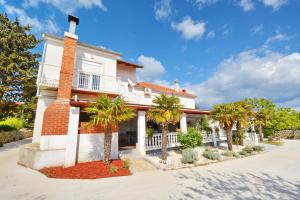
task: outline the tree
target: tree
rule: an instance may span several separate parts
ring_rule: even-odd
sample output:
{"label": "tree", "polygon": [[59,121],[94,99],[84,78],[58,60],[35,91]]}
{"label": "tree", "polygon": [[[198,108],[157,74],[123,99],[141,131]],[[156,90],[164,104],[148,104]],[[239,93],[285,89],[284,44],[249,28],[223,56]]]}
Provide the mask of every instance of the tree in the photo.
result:
{"label": "tree", "polygon": [[200,130],[205,132],[209,134],[212,132],[212,128],[209,125],[209,120],[207,115],[203,115],[205,116],[200,116],[200,117],[197,123],[196,127]]}
{"label": "tree", "polygon": [[32,98],[36,91],[36,81],[38,65],[37,59],[41,54],[31,52],[39,42],[35,36],[30,33],[30,26],[22,26],[17,19],[11,22],[5,14],[0,14],[0,71],[1,69],[0,78],[0,99],[7,101],[25,101]]}
{"label": "tree", "polygon": [[[32,52],[39,42],[39,41],[34,35],[30,33],[30,27],[20,25],[18,18],[14,21],[10,21],[6,15],[7,14],[0,14],[0,72],[0,100],[1,108],[10,107],[12,103],[17,101],[21,101],[25,103],[30,102],[35,95],[36,91],[36,81],[38,66],[37,58],[39,58],[40,54]],[[14,113],[5,113],[8,114],[14,114],[18,111],[14,111]],[[6,117],[1,115],[0,117]]]}
{"label": "tree", "polygon": [[238,117],[237,112],[237,106],[233,103],[227,103],[223,104],[218,104],[213,106],[213,110],[211,111],[212,117],[212,119],[218,122],[222,128],[224,128],[226,135],[228,147],[229,150],[232,150],[232,129],[237,120]]}
{"label": "tree", "polygon": [[155,104],[147,113],[147,118],[154,121],[161,126],[162,132],[162,150],[161,158],[164,162],[167,158],[167,148],[168,138],[167,140],[168,134],[168,127],[171,123],[175,125],[180,119],[181,115],[180,107],[181,109],[180,103],[180,99],[177,97],[173,95],[172,96],[168,96],[165,94],[161,94],[161,95],[154,98],[153,103]]}
{"label": "tree", "polygon": [[245,130],[249,125],[251,121],[254,116],[254,113],[251,104],[245,101],[237,101],[239,102],[234,102],[234,104],[236,107],[237,116],[236,121],[237,134],[238,142],[240,145],[244,145],[243,140],[245,136],[244,137]]}
{"label": "tree", "polygon": [[271,122],[273,116],[275,111],[275,104],[273,104],[270,100],[263,98],[257,99],[259,98],[254,98],[252,99],[246,99],[245,101],[249,103],[253,106],[255,113],[254,123],[258,130],[259,134],[260,141],[263,141],[264,137],[263,129],[267,124]]}
{"label": "tree", "polygon": [[112,128],[118,125],[118,123],[129,120],[135,116],[135,112],[131,108],[127,107],[123,99],[119,97],[112,99],[107,95],[101,94],[96,99],[94,103],[89,103],[88,107],[85,109],[88,114],[90,114],[90,120],[89,125],[99,125],[103,126],[105,130],[104,139],[104,152],[103,161],[107,166],[110,162],[111,154]]}
{"label": "tree", "polygon": [[300,128],[300,116],[298,112],[289,108],[279,108],[274,112],[271,122],[266,125],[265,130],[266,134],[271,135],[272,135],[277,132],[283,130],[299,130]]}

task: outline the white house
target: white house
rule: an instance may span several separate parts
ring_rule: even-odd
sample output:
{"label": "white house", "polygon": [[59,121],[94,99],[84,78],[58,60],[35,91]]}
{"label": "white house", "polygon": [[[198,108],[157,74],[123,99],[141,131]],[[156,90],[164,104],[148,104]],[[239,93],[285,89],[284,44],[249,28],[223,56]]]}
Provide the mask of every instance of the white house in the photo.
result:
{"label": "white house", "polygon": [[[121,123],[118,127],[114,127],[112,145],[112,158],[118,158],[121,149],[136,148],[143,156],[148,150],[159,149],[161,144],[159,128],[152,124],[156,132],[152,138],[146,139],[146,129],[148,125],[146,120],[147,110],[151,107],[153,98],[163,93],[176,95],[180,98],[183,114],[178,126],[170,127],[169,142],[169,147],[178,146],[176,129],[180,129],[182,132],[186,132],[188,124],[193,123],[198,115],[209,114],[209,111],[200,111],[195,108],[195,100],[196,96],[179,87],[178,80],[174,85],[174,89],[146,82],[137,82],[136,75],[136,70],[142,70],[143,66],[125,61],[121,59],[121,54],[107,49],[79,42],[75,30],[80,20],[73,16],[69,16],[68,20],[70,24],[69,31],[64,33],[64,38],[47,34],[43,34],[44,46],[42,61],[39,68],[37,83],[38,90],[37,94],[38,100],[34,128],[33,143],[25,146],[20,149],[19,163],[38,169],[45,167],[64,165],[71,166],[78,162],[101,160],[103,155],[103,146],[104,132],[102,127],[96,127],[86,128],[88,117],[83,109],[87,103],[101,93],[107,94],[113,97],[122,96],[128,105],[136,110],[137,114],[135,118],[127,122]],[[220,137],[213,136],[206,138],[206,142],[216,142],[225,137],[222,132]]]}

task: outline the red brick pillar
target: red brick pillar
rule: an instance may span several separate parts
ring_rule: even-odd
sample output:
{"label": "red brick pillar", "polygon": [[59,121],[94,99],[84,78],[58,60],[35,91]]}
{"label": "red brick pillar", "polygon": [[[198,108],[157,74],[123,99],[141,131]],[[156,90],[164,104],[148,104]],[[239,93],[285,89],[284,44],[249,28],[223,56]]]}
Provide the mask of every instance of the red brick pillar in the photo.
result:
{"label": "red brick pillar", "polygon": [[75,61],[75,53],[77,41],[76,37],[70,37],[65,34],[62,62],[60,73],[57,100],[52,104],[48,106],[44,113],[43,123],[42,130],[42,135],[66,135],[68,132],[68,126],[70,107],[70,100],[72,87]]}
{"label": "red brick pillar", "polygon": [[72,87],[75,61],[75,52],[77,41],[77,39],[71,37],[65,36],[64,41],[64,45],[62,61],[62,66],[61,66],[59,83],[57,99],[70,99],[71,95],[71,91]]}

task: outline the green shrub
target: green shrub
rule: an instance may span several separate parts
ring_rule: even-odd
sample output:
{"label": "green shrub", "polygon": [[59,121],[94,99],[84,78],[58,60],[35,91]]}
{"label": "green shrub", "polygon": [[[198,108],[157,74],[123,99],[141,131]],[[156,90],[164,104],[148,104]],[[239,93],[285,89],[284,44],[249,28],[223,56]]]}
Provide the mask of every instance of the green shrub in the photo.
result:
{"label": "green shrub", "polygon": [[220,154],[219,154],[218,150],[210,148],[209,148],[205,149],[205,150],[202,155],[206,158],[212,160],[220,160],[221,158]]}
{"label": "green shrub", "polygon": [[244,151],[248,153],[249,154],[253,153],[253,147],[251,146],[247,146],[243,148],[242,151]]}
{"label": "green shrub", "polygon": [[0,147],[3,147],[3,143],[1,141],[0,143]]}
{"label": "green shrub", "polygon": [[253,151],[255,151],[259,152],[264,150],[263,146],[255,145],[257,146],[253,146]]}
{"label": "green shrub", "polygon": [[1,121],[0,124],[0,130],[7,131],[15,130],[19,130],[24,127],[24,124],[22,120],[17,118],[9,118],[4,121]]}
{"label": "green shrub", "polygon": [[195,128],[188,128],[187,133],[182,133],[178,134],[178,140],[181,145],[186,149],[187,148],[193,148],[197,146],[200,146],[202,143],[203,138],[200,132]]}
{"label": "green shrub", "polygon": [[236,152],[227,150],[228,151],[224,151],[222,154],[223,156],[230,157],[236,157],[238,154]]}
{"label": "green shrub", "polygon": [[235,153],[234,156],[236,158],[240,158],[242,156],[238,153]]}
{"label": "green shrub", "polygon": [[146,129],[147,138],[150,139],[152,138],[154,133],[154,129],[151,127],[150,127]]}
{"label": "green shrub", "polygon": [[0,122],[0,131],[10,131],[17,130],[15,128],[10,126],[6,124],[3,123],[5,122]]}
{"label": "green shrub", "polygon": [[129,169],[130,165],[130,161],[127,159],[123,161],[123,168],[128,169]]}
{"label": "green shrub", "polygon": [[243,156],[248,156],[250,154],[248,153],[244,150],[242,150],[238,153]]}
{"label": "green shrub", "polygon": [[188,148],[189,149],[184,149],[182,152],[182,157],[181,162],[185,164],[190,163],[195,163],[198,159],[198,157],[197,152],[192,149]]}
{"label": "green shrub", "polygon": [[118,167],[116,166],[111,166],[110,171],[110,173],[116,173],[118,171]]}

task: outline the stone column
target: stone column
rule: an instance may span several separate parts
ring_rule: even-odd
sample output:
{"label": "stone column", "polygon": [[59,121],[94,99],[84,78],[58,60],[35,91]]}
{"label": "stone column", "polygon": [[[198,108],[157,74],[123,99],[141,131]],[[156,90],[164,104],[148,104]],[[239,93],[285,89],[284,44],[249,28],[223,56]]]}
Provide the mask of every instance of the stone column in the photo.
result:
{"label": "stone column", "polygon": [[69,116],[68,133],[66,142],[65,161],[64,165],[65,167],[74,166],[76,162],[77,150],[78,136],[79,116],[80,112],[80,108],[78,107],[71,107],[70,109]]}
{"label": "stone column", "polygon": [[186,113],[183,113],[180,120],[180,126],[181,132],[186,133],[187,131],[187,118]]}
{"label": "stone column", "polygon": [[137,148],[141,155],[146,155],[145,145],[146,133],[146,120],[145,111],[138,111],[137,122],[137,131],[138,139]]}

